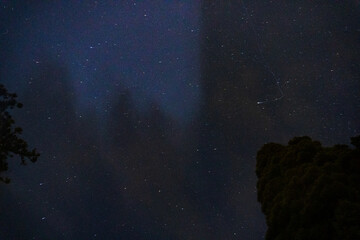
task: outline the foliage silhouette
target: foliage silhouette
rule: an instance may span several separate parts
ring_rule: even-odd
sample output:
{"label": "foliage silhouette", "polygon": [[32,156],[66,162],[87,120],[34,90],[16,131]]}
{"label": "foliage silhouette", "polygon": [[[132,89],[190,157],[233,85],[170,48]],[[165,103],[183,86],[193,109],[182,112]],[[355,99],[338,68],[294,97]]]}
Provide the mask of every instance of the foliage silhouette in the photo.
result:
{"label": "foliage silhouette", "polygon": [[321,143],[306,137],[296,137],[289,141],[287,146],[274,143],[265,144],[257,153],[256,173],[258,178],[257,186],[258,194],[258,200],[262,206],[262,210],[266,217],[268,228],[266,235],[266,240],[299,239],[360,239],[360,147],[359,142],[360,136],[351,138],[351,143],[355,146],[355,150],[346,145],[336,145],[332,147],[323,147]]}
{"label": "foliage silhouette", "polygon": [[[0,149],[0,173],[8,170],[8,159],[17,156],[21,158],[21,164],[25,165],[27,160],[34,162],[38,159],[39,153],[34,149],[29,151],[27,142],[19,137],[23,130],[19,127],[15,127],[13,126],[15,122],[13,118],[8,111],[9,109],[18,108],[22,108],[23,105],[16,100],[17,96],[16,94],[8,92],[4,85],[0,84]],[[9,183],[10,179],[6,177],[0,177],[0,181],[5,183]]]}

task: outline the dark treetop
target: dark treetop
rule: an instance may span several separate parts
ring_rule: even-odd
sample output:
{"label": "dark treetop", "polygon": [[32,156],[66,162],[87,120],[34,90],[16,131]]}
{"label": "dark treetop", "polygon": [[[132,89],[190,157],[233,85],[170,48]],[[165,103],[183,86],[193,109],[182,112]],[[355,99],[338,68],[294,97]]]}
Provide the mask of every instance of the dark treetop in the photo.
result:
{"label": "dark treetop", "polygon": [[[35,162],[40,154],[35,149],[31,150],[28,149],[28,145],[26,141],[19,137],[23,130],[19,127],[14,127],[15,122],[13,118],[8,111],[10,109],[16,108],[21,108],[23,105],[16,100],[17,95],[13,93],[8,93],[7,89],[0,83],[0,147],[0,173],[8,170],[8,159],[16,156],[20,157],[22,164],[26,165],[26,159],[30,160],[31,162]],[[9,183],[11,179],[4,177],[0,177],[0,181],[7,183]]]}
{"label": "dark treetop", "polygon": [[268,228],[265,238],[269,240],[296,239],[349,239],[360,239],[360,189],[359,185],[360,179],[360,150],[359,146],[360,136],[351,139],[355,149],[351,149],[346,145],[336,145],[332,147],[323,147],[318,141],[314,141],[308,137],[296,137],[289,141],[287,146],[274,143],[265,144],[257,154],[257,160],[256,173],[258,177],[257,187],[258,191],[258,200],[262,206],[262,210],[266,217]]}

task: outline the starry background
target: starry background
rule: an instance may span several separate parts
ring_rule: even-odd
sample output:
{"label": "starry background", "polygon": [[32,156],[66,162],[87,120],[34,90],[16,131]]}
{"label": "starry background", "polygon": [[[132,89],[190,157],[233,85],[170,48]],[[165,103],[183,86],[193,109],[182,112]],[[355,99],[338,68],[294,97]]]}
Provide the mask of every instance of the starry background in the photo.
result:
{"label": "starry background", "polygon": [[10,239],[263,239],[266,228],[264,217],[256,200],[255,156],[258,149],[267,141],[285,143],[294,136],[307,135],[328,145],[339,143],[349,143],[349,137],[358,135],[360,130],[360,7],[358,1],[219,1],[77,1],[12,1],[0,0],[0,81],[12,92],[16,92],[25,106],[22,110],[13,111],[16,123],[24,129],[23,137],[42,153],[38,162],[24,167],[15,162],[11,162],[7,174],[12,180],[11,185],[0,185],[0,239]]}

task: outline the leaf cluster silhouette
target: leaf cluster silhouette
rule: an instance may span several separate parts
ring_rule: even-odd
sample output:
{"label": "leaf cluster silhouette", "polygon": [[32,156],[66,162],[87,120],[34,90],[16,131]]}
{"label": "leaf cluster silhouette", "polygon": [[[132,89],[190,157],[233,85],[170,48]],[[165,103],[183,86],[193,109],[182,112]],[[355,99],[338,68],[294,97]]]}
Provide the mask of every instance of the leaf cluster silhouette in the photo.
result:
{"label": "leaf cluster silhouette", "polygon": [[[4,85],[0,84],[0,150],[0,173],[4,172],[8,170],[8,159],[17,156],[21,158],[21,164],[25,165],[27,160],[34,162],[39,158],[39,154],[35,149],[29,150],[27,142],[19,137],[22,133],[22,128],[18,127],[14,127],[15,122],[13,118],[9,112],[9,110],[16,108],[22,108],[23,105],[17,101],[17,95],[14,93],[9,93]],[[9,183],[10,179],[6,177],[0,177],[0,181],[5,183]]]}
{"label": "leaf cluster silhouette", "polygon": [[355,149],[345,145],[336,145],[332,147],[323,147],[320,142],[314,141],[309,137],[296,137],[289,141],[287,146],[275,143],[265,144],[257,153],[256,173],[258,178],[257,186],[258,194],[258,200],[261,204],[262,210],[266,217],[268,228],[266,235],[266,240],[299,239],[360,239],[360,136],[351,138],[351,142]]}

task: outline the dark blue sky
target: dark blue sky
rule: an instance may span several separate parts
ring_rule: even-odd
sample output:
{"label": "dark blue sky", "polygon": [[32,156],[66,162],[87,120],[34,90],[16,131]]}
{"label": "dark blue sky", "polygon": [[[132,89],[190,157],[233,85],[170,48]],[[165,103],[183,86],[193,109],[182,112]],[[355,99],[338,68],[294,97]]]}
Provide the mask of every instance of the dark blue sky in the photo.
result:
{"label": "dark blue sky", "polygon": [[24,167],[12,161],[6,175],[13,179],[10,185],[0,185],[0,239],[10,239],[157,239],[248,239],[254,240],[263,239],[266,229],[265,220],[256,198],[255,153],[266,142],[285,143],[295,136],[307,135],[328,145],[339,143],[349,143],[349,138],[359,134],[360,84],[360,13],[358,1],[233,1],[229,0],[193,1],[0,1],[0,81],[11,92],[16,92],[25,108],[12,112],[18,125],[24,129],[23,137],[41,152],[38,162]]}
{"label": "dark blue sky", "polygon": [[2,9],[8,25],[3,26],[2,38],[8,43],[7,49],[11,51],[11,58],[7,59],[7,64],[21,66],[21,71],[15,68],[6,69],[3,78],[5,82],[9,82],[9,88],[21,92],[31,80],[32,74],[46,64],[50,59],[64,65],[68,70],[77,105],[80,109],[95,106],[101,112],[109,104],[110,98],[118,91],[118,85],[137,93],[135,99],[141,104],[151,100],[158,101],[166,110],[177,117],[183,117],[190,112],[194,111],[199,93],[199,71],[198,58],[199,20],[200,4],[189,1],[177,1],[162,3],[127,1],[123,2],[119,1],[106,2],[100,1],[66,1],[34,3],[30,2],[10,2],[4,1]]}

